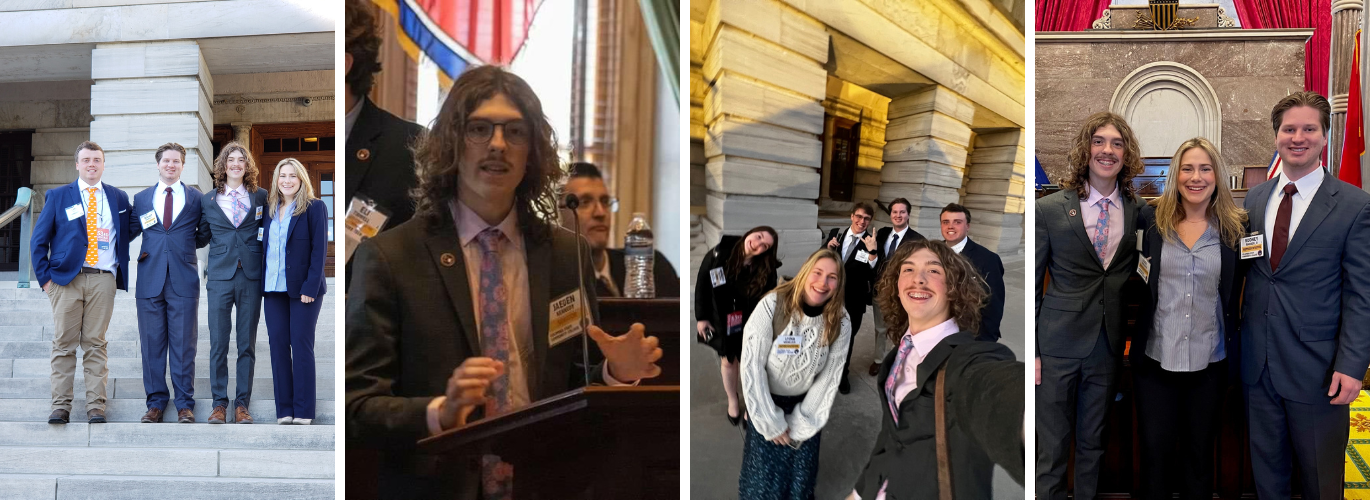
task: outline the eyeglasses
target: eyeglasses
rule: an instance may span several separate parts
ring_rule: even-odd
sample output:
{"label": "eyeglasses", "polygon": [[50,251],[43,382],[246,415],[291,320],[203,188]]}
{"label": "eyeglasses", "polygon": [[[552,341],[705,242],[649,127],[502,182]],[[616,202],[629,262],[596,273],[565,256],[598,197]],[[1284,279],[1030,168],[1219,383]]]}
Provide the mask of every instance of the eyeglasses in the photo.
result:
{"label": "eyeglasses", "polygon": [[619,199],[606,195],[596,198],[589,195],[578,196],[579,204],[577,211],[591,211],[594,204],[600,204],[607,212],[616,213],[619,208]]}
{"label": "eyeglasses", "polygon": [[862,215],[852,214],[853,221],[854,220],[859,220],[863,221],[868,222],[872,220],[872,217],[867,215]]}
{"label": "eyeglasses", "polygon": [[529,143],[531,132],[529,125],[524,121],[520,120],[498,123],[481,119],[475,119],[467,122],[464,128],[464,135],[466,140],[474,144],[486,144],[492,139],[496,127],[504,128],[503,137],[508,144],[521,146]]}

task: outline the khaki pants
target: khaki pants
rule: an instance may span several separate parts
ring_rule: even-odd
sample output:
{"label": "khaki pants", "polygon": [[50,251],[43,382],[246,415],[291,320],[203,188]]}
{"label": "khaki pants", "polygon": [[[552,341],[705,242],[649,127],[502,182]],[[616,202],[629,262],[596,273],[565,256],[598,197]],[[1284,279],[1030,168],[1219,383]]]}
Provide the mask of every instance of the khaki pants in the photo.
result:
{"label": "khaki pants", "polygon": [[105,334],[112,316],[116,286],[114,275],[106,273],[96,274],[77,274],[69,285],[60,286],[53,282],[46,292],[52,304],[55,330],[51,355],[51,376],[52,408],[71,411],[72,407],[77,345],[84,351],[82,363],[86,390],[86,410],[97,409],[104,410],[106,406],[107,358]]}

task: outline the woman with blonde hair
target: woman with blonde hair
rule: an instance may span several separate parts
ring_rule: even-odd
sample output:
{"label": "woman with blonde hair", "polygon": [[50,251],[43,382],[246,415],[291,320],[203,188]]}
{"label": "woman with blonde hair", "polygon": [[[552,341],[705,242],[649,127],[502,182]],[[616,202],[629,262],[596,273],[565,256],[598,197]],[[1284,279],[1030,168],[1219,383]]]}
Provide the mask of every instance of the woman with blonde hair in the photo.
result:
{"label": "woman with blonde hair", "polygon": [[278,423],[309,425],[314,418],[316,393],[314,352],[315,329],[326,288],[324,270],[328,241],[328,217],[326,203],[316,198],[307,171],[297,159],[287,158],[276,165],[268,200],[268,216],[264,223],[262,241],[266,245],[263,307],[267,325]]}
{"label": "woman with blonde hair", "polygon": [[1140,211],[1137,227],[1144,230],[1140,267],[1147,268],[1148,286],[1129,356],[1134,379],[1139,437],[1141,443],[1140,498],[1168,499],[1177,490],[1182,498],[1212,498],[1213,444],[1218,424],[1218,410],[1226,385],[1239,376],[1238,311],[1243,274],[1237,257],[1247,213],[1233,201],[1226,182],[1226,168],[1215,145],[1201,137],[1183,142],[1174,154],[1162,195]]}
{"label": "woman with blonde hair", "polygon": [[851,341],[851,323],[843,301],[844,272],[837,252],[821,248],[809,257],[794,280],[785,283],[763,297],[746,323],[741,354],[741,383],[747,414],[743,461],[739,484],[739,497],[743,499],[813,499],[818,466],[820,432],[826,423],[840,382],[846,353]]}

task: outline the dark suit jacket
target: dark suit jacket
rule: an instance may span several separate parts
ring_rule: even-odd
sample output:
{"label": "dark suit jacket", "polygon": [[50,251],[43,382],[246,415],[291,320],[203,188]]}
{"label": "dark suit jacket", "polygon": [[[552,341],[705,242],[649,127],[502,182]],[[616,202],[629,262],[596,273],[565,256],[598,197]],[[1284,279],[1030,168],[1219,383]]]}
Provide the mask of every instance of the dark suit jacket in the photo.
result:
{"label": "dark suit jacket", "polygon": [[[312,201],[304,214],[292,216],[289,223],[285,251],[287,293],[293,298],[305,295],[318,299],[326,293],[327,285],[325,280],[324,271],[326,261],[328,225],[327,205],[321,200],[316,199]],[[263,272],[267,269],[266,260],[268,256],[272,219],[268,210],[264,210],[262,244],[263,248],[261,264]]]}
{"label": "dark suit jacket", "polygon": [[[414,204],[408,192],[417,186],[412,147],[424,128],[419,125],[402,119],[378,107],[364,96],[361,110],[346,141],[346,168],[345,199],[349,206],[354,196],[361,194],[373,200],[390,215],[384,229],[397,227],[410,219],[414,212]],[[345,265],[346,281],[351,284],[351,262]],[[367,151],[365,161],[358,154],[363,149]]]}
{"label": "dark suit jacket", "polygon": [[200,279],[197,268],[196,236],[202,211],[201,204],[203,194],[193,187],[181,183],[186,197],[181,213],[172,222],[171,229],[165,229],[161,220],[144,230],[140,221],[141,215],[154,211],[155,191],[159,184],[155,184],[134,196],[133,209],[129,214],[130,241],[141,233],[143,237],[138,262],[138,272],[135,298],[151,298],[160,294],[167,280],[171,281],[170,291],[176,296],[199,299]]}
{"label": "dark suit jacket", "polygon": [[884,386],[898,349],[891,349],[884,359],[877,381],[882,425],[870,458],[855,487],[862,498],[874,499],[884,481],[889,480],[886,499],[938,498],[937,460],[935,434],[935,386],[938,367],[945,361],[947,365],[946,382],[948,444],[955,498],[992,498],[992,469],[998,463],[1020,483],[1024,480],[1023,416],[1024,412],[1024,364],[1015,360],[1012,352],[1002,344],[974,341],[971,333],[961,332],[950,336],[938,343],[917,367],[917,387],[898,404],[900,418],[897,425],[892,418]]}
{"label": "dark suit jacket", "polygon": [[1000,326],[1003,315],[1006,291],[1003,276],[1005,271],[1001,259],[996,253],[977,243],[972,239],[968,239],[965,246],[960,254],[971,262],[984,281],[989,293],[989,301],[982,309],[980,328],[976,340],[996,341],[1001,337]]}
{"label": "dark suit jacket", "polygon": [[[263,243],[257,239],[258,231],[268,216],[267,203],[268,191],[260,188],[248,195],[248,211],[241,224],[235,227],[214,198],[220,193],[216,190],[205,193],[201,200],[202,212],[196,238],[198,247],[210,246],[207,269],[208,280],[222,281],[231,280],[240,265],[249,280],[262,280],[264,270]],[[260,220],[256,216],[259,207],[263,216]]]}
{"label": "dark suit jacket", "polygon": [[[845,305],[849,310],[856,309],[863,311],[865,307],[872,303],[872,287],[876,278],[876,271],[869,263],[856,261],[857,250],[866,250],[865,244],[857,241],[857,246],[843,265],[845,272]],[[827,248],[827,242],[835,237],[838,241],[838,248],[834,250],[840,256],[851,227],[832,229],[826,238],[822,240],[822,248]],[[880,250],[878,245],[874,253],[878,258]]]}
{"label": "dark suit jacket", "polygon": [[[1148,258],[1150,262],[1149,294],[1140,297],[1141,308],[1130,352],[1132,356],[1145,356],[1147,344],[1154,325],[1162,264],[1163,239],[1155,224],[1155,208],[1147,204],[1140,211],[1137,227],[1144,230],[1143,252],[1139,258]],[[1221,266],[1219,285],[1219,301],[1222,307],[1223,333],[1230,375],[1234,381],[1240,367],[1240,338],[1238,334],[1240,294],[1232,292],[1242,288],[1245,278],[1242,272],[1244,267],[1238,258],[1238,250],[1224,243],[1220,244]]]}
{"label": "dark suit jacket", "polygon": [[[1130,274],[1135,272],[1137,259],[1135,226],[1139,202],[1124,197],[1123,232],[1119,245],[1106,271],[1103,266],[1085,229],[1078,194],[1069,188],[1036,200],[1036,235],[1035,239],[1037,354],[1065,358],[1084,358],[1092,351],[1101,328],[1106,330],[1111,350],[1115,356],[1122,356],[1125,323],[1122,313],[1121,291]],[[1051,282],[1043,288],[1044,277],[1049,270]]]}
{"label": "dark suit jacket", "polygon": [[[653,275],[656,297],[665,298],[679,297],[679,278],[670,262],[657,250],[653,260]],[[626,277],[625,254],[623,249],[606,249],[608,254],[610,274],[620,292],[626,293]],[[608,296],[608,290],[596,279],[595,286],[597,296],[602,297]]]}
{"label": "dark suit jacket", "polygon": [[[1253,260],[1246,274],[1241,333],[1242,378],[1246,384],[1256,384],[1262,371],[1267,368],[1278,395],[1304,404],[1327,404],[1332,370],[1361,379],[1370,361],[1370,281],[1370,194],[1327,174],[1311,201],[1288,245],[1277,271],[1271,271],[1268,243],[1265,256]],[[1275,186],[1283,186],[1283,175],[1249,190],[1245,203],[1249,216],[1249,230],[1265,231],[1266,207]]]}
{"label": "dark suit jacket", "polygon": [[[44,207],[34,225],[31,238],[33,267],[40,286],[51,280],[56,284],[64,286],[70,283],[79,272],[84,262],[89,242],[86,227],[86,204],[80,191],[78,181],[49,190],[45,194]],[[116,272],[116,288],[127,291],[129,249],[127,244],[135,237],[130,233],[128,213],[130,209],[129,199],[125,192],[107,184],[103,184],[110,214],[114,218],[115,240],[114,250],[118,266]],[[76,219],[66,220],[65,208],[78,204],[82,207],[82,215]]]}
{"label": "dark suit jacket", "polygon": [[[356,253],[356,281],[348,294],[346,313],[346,412],[349,448],[382,449],[379,492],[398,498],[425,498],[440,490],[447,496],[475,498],[479,467],[411,452],[418,440],[427,436],[426,407],[436,397],[445,393],[447,381],[464,359],[481,355],[474,308],[458,234],[448,211],[443,211],[442,223],[433,225],[418,218],[361,243]],[[574,339],[548,347],[549,305],[553,299],[577,288],[576,243],[588,254],[588,246],[569,231],[554,227],[550,241],[536,241],[525,234],[533,340],[533,360],[527,372],[531,400],[538,400],[585,385],[580,340]],[[592,272],[586,259],[582,272],[592,317],[597,318]],[[597,381],[598,368],[591,366],[591,382]],[[469,418],[474,421],[484,416],[479,408]]]}
{"label": "dark suit jacket", "polygon": [[[890,236],[893,232],[893,227],[885,227],[878,230],[876,234],[877,246],[877,254],[879,258],[872,280],[877,282],[883,274],[888,258],[893,255],[893,252],[886,252],[886,247]],[[903,238],[899,242],[899,247],[914,241],[927,239],[923,235],[919,233],[910,226],[905,233]]]}

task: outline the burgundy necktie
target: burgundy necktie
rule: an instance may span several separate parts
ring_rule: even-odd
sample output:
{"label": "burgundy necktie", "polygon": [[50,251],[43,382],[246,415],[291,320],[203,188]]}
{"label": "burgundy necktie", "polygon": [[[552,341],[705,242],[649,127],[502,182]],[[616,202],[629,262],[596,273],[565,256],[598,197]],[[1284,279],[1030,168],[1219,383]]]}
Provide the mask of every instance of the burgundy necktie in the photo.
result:
{"label": "burgundy necktie", "polygon": [[1292,197],[1297,191],[1295,184],[1291,182],[1283,187],[1284,196],[1278,207],[1275,225],[1272,236],[1272,245],[1270,257],[1270,263],[1272,272],[1276,270],[1288,246],[1290,221],[1292,212]]}
{"label": "burgundy necktie", "polygon": [[165,191],[163,218],[164,229],[169,230],[171,226],[173,213],[173,190],[169,186]]}

